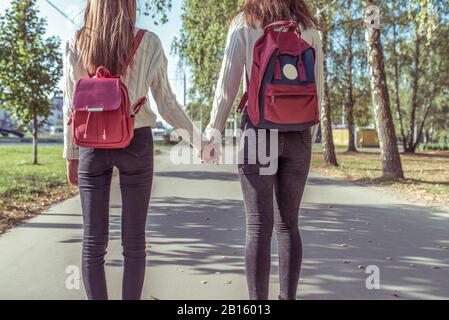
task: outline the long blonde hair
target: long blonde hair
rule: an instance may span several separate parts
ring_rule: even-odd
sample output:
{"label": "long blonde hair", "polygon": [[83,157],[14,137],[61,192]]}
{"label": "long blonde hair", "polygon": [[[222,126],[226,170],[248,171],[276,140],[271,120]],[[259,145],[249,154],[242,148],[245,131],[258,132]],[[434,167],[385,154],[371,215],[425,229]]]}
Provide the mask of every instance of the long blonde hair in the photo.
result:
{"label": "long blonde hair", "polygon": [[104,66],[108,68],[114,76],[122,72],[123,67],[130,58],[131,53],[134,42],[134,34],[137,17],[137,7],[136,0],[88,0],[84,18],[84,25],[78,32],[76,38],[76,45],[77,51],[85,68],[92,74],[100,66]]}

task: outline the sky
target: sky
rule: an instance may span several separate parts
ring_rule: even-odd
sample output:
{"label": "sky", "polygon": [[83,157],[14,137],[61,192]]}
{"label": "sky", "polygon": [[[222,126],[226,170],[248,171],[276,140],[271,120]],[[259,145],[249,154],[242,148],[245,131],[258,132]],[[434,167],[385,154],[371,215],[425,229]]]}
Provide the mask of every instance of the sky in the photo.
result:
{"label": "sky", "polygon": [[[181,16],[182,12],[182,0],[173,0],[173,7],[169,14],[169,20],[168,24],[156,26],[150,17],[142,15],[138,17],[138,27],[147,29],[155,33],[160,37],[168,59],[168,68],[169,78],[175,93],[182,104],[184,92],[182,77],[183,71],[178,68],[178,63],[179,59],[174,55],[171,54],[171,45],[174,39],[178,34],[182,26]],[[61,38],[63,45],[67,39],[71,38],[77,28],[44,0],[37,0],[37,5],[41,16],[47,19],[47,32],[48,36],[57,36]],[[83,12],[85,6],[86,0],[50,0],[80,26],[82,24]],[[10,6],[10,0],[0,0],[0,14],[3,14],[6,9]],[[151,107],[157,114],[154,100],[151,100]]]}

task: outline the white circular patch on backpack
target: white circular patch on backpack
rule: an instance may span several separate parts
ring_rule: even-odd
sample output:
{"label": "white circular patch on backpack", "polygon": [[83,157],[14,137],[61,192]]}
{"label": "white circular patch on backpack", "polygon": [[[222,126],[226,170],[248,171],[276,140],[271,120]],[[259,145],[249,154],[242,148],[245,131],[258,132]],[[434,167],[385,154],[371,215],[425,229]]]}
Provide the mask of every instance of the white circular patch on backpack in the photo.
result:
{"label": "white circular patch on backpack", "polygon": [[297,69],[294,65],[290,64],[286,64],[283,68],[283,73],[286,78],[290,80],[296,80],[298,77],[298,73]]}

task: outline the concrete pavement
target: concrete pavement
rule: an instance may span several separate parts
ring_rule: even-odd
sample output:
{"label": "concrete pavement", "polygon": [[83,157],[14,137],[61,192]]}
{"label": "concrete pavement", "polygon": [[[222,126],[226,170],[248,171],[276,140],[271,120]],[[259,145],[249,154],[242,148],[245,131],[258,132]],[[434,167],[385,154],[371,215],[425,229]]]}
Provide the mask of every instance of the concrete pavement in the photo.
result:
{"label": "concrete pavement", "polygon": [[[449,215],[398,199],[385,191],[311,174],[303,203],[300,222],[304,247],[304,264],[298,299],[449,299]],[[235,166],[172,166],[166,153],[157,157],[154,187],[148,222],[148,266],[144,294],[144,299],[247,299],[244,267],[245,219],[241,192]],[[82,236],[82,223],[79,198],[77,197],[55,206],[50,210],[0,237],[0,299],[84,299],[84,288],[68,290],[66,285],[68,266],[79,267]],[[116,180],[112,189],[110,244],[107,259],[107,272],[110,297],[119,300],[121,293],[122,260],[120,242],[120,196]],[[365,283],[367,266],[378,266],[380,273],[381,290],[367,290]],[[271,299],[278,296],[278,283],[275,239],[273,245],[273,264],[271,284]]]}

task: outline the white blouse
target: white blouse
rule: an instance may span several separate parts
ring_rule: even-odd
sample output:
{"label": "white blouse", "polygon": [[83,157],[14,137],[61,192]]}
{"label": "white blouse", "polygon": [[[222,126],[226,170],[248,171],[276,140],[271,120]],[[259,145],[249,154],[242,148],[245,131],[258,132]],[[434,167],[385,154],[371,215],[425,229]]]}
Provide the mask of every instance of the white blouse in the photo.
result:
{"label": "white blouse", "polygon": [[[226,123],[239,91],[245,69],[250,80],[251,74],[251,69],[253,61],[253,52],[255,44],[264,32],[262,29],[255,29],[247,25],[243,14],[239,14],[234,20],[231,25],[228,36],[221,72],[215,94],[210,122],[206,130],[206,136],[211,140],[214,131],[221,132],[225,129]],[[316,52],[316,60],[315,75],[320,111],[322,105],[324,94],[324,60],[320,33],[315,29],[302,30],[302,38],[312,46]],[[318,130],[318,125],[313,127],[312,136],[315,141]],[[244,86],[246,89],[246,80],[244,80]]]}
{"label": "white blouse", "polygon": [[[128,89],[131,105],[138,101],[141,97],[148,97],[150,89],[155,100],[160,114],[170,125],[177,129],[178,134],[191,143],[200,151],[202,136],[198,128],[194,125],[175,96],[169,83],[167,69],[167,60],[160,39],[153,32],[146,32],[144,37],[131,65],[122,79]],[[71,126],[66,123],[70,117],[74,90],[78,80],[89,76],[82,65],[80,58],[75,49],[75,39],[67,41],[64,57],[64,73],[65,79],[63,112],[64,110],[64,159],[75,160],[79,158],[78,147],[73,143]],[[150,108],[148,101],[136,117],[135,128],[152,127],[156,125],[157,116]]]}

